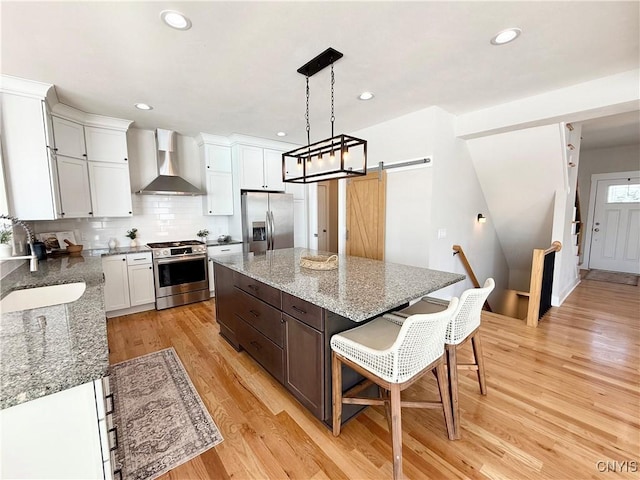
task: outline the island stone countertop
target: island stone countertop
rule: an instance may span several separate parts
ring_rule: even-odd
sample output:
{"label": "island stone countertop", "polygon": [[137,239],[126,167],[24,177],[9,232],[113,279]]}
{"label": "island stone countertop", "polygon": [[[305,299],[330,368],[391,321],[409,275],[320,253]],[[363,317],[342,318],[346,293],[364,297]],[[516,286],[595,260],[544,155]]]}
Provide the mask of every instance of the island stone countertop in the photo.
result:
{"label": "island stone countertop", "polygon": [[[106,320],[104,311],[102,258],[103,252],[86,250],[81,257],[64,256],[40,261],[38,272],[30,272],[28,263],[15,270],[2,279],[0,297],[4,297],[13,290],[85,281],[86,289],[76,302],[28,310],[4,313],[0,317],[0,410],[106,376],[108,369],[108,354]],[[41,316],[47,318],[43,323]]]}
{"label": "island stone countertop", "polygon": [[337,270],[312,270],[300,266],[300,256],[305,255],[315,255],[320,253],[302,248],[290,248],[270,251],[262,254],[234,254],[212,259],[213,261],[226,266],[245,275],[356,322],[364,321],[464,279],[465,275],[379,261],[358,257],[339,255]]}

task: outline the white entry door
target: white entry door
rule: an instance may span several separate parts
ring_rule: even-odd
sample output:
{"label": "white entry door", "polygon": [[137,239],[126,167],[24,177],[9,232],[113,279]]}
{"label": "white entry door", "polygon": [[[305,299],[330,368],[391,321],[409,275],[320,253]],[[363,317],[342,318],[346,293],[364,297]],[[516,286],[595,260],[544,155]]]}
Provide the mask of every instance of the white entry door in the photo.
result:
{"label": "white entry door", "polygon": [[595,208],[589,264],[590,268],[629,273],[640,274],[640,177],[598,180],[596,193]]}

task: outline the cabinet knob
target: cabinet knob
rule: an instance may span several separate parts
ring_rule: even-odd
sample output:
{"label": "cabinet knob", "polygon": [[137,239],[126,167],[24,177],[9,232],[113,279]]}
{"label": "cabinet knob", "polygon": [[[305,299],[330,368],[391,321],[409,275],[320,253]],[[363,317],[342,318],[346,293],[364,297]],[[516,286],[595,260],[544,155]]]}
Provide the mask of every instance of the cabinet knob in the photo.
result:
{"label": "cabinet knob", "polygon": [[87,157],[87,154],[86,153],[81,155],[84,157]]}
{"label": "cabinet knob", "polygon": [[152,269],[152,266],[150,266],[149,269]]}
{"label": "cabinet knob", "polygon": [[89,213],[89,215],[93,215],[93,212],[92,211],[87,213]]}
{"label": "cabinet knob", "polygon": [[125,163],[127,161],[129,160],[126,158],[124,158]]}
{"label": "cabinet knob", "polygon": [[127,212],[130,214],[132,214],[132,211]]}
{"label": "cabinet knob", "polygon": [[63,216],[66,214],[63,212],[61,212],[60,215]]}
{"label": "cabinet knob", "polygon": [[209,213],[212,213],[211,209],[210,211],[209,209]]}
{"label": "cabinet knob", "polygon": [[126,261],[125,257],[124,259],[123,257],[122,261]]}

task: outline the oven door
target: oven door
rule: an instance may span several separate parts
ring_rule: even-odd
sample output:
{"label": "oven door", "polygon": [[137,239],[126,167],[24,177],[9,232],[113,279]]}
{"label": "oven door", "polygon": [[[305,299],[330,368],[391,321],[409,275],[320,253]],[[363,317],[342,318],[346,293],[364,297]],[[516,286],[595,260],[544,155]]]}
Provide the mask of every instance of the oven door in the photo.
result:
{"label": "oven door", "polygon": [[154,259],[154,268],[156,297],[162,297],[194,291],[209,289],[208,277],[207,254],[201,255],[194,255],[156,259]]}

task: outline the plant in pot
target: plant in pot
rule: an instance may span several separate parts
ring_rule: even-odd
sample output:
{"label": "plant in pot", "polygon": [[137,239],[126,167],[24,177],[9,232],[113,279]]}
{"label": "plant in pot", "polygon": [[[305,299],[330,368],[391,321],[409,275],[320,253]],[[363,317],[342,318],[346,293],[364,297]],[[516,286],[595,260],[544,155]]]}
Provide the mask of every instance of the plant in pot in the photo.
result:
{"label": "plant in pot", "polygon": [[0,258],[12,257],[12,249],[11,240],[13,232],[12,227],[8,225],[3,225],[0,229]]}
{"label": "plant in pot", "polygon": [[201,229],[203,230],[199,230],[196,235],[200,238],[200,240],[206,243],[207,239],[207,238],[209,235],[209,231],[206,229]]}
{"label": "plant in pot", "polygon": [[131,241],[130,246],[133,247],[137,246],[137,240],[136,242],[137,234],[137,228],[133,228],[129,230],[128,229],[126,236],[127,237],[131,239]]}

